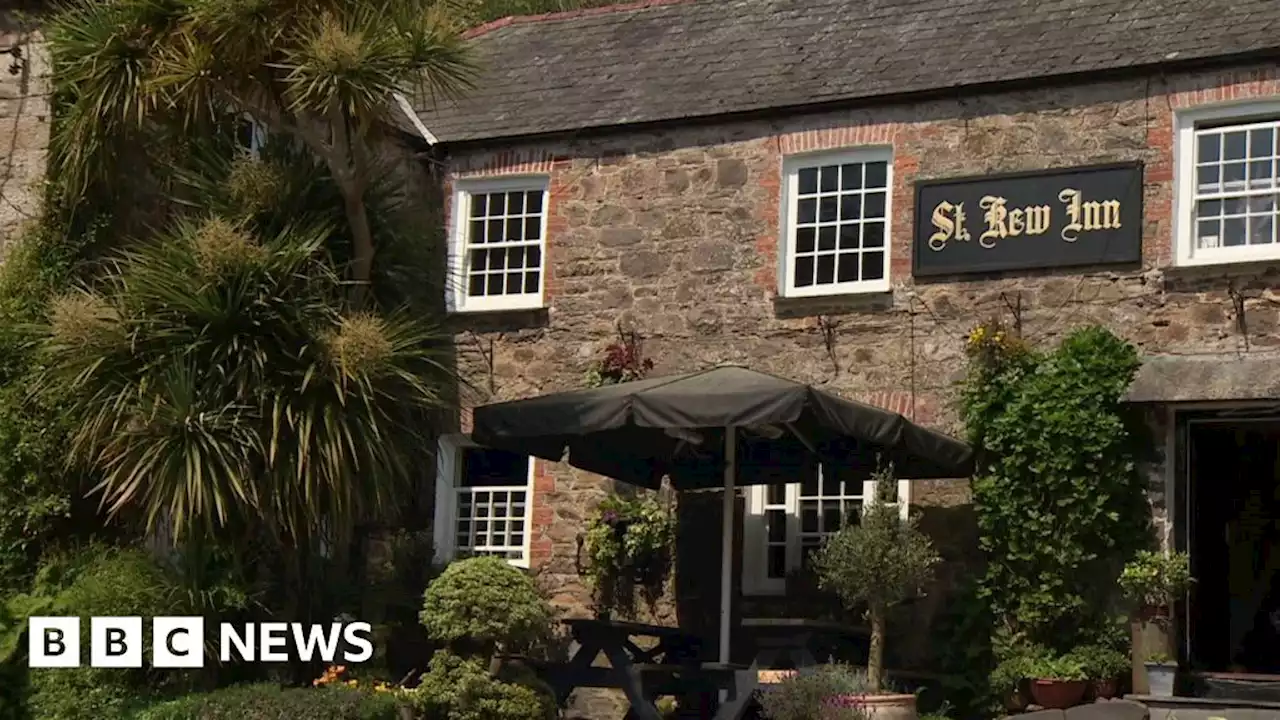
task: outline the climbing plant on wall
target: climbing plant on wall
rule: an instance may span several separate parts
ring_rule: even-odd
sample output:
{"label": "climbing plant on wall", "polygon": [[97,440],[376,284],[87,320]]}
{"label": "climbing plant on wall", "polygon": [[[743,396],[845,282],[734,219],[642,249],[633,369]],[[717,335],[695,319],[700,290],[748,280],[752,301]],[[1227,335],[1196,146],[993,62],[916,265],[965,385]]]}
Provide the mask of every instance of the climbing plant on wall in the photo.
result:
{"label": "climbing plant on wall", "polygon": [[981,545],[987,563],[975,590],[996,641],[996,657],[1037,644],[1062,653],[1078,645],[1093,643],[1110,629],[1117,600],[1117,578],[1125,562],[1150,540],[1150,514],[1140,467],[1141,427],[1121,403],[1140,364],[1136,348],[1102,327],[1087,327],[1069,334],[1058,347],[1048,351],[1033,349],[1015,332],[994,320],[975,327],[966,341],[970,368],[961,392],[960,410],[971,442],[979,451],[979,463],[972,485]]}

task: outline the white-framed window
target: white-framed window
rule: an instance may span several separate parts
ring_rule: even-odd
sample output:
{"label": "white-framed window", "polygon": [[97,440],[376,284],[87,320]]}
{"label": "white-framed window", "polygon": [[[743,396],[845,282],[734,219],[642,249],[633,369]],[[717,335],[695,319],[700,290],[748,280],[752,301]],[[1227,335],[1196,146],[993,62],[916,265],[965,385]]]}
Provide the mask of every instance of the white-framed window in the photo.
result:
{"label": "white-framed window", "polygon": [[[813,475],[800,482],[783,485],[754,486],[747,489],[746,512],[744,516],[743,592],[755,595],[785,593],[787,574],[803,567],[811,553],[820,547],[825,538],[838,530],[844,522],[858,522],[865,507],[876,501],[878,488],[876,481],[845,478],[836,466],[818,466]],[[909,510],[910,481],[898,480],[895,497],[902,516],[906,517]]]}
{"label": "white-framed window", "polygon": [[496,555],[519,567],[529,567],[534,473],[534,463],[530,457],[481,447],[463,435],[451,435],[440,438],[437,457],[436,500],[434,515],[434,546],[437,560],[443,562],[468,555]]}
{"label": "white-framed window", "polygon": [[890,148],[868,148],[832,153],[788,157],[784,161],[782,224],[784,248],[781,259],[781,292],[784,297],[800,297],[848,293],[883,292],[889,289],[889,256],[892,180],[892,152]]}
{"label": "white-framed window", "polygon": [[1239,103],[1178,112],[1175,152],[1175,239],[1179,265],[1200,265],[1280,259],[1280,237],[1276,236],[1280,211],[1280,99],[1266,102]]}
{"label": "white-framed window", "polygon": [[236,129],[236,144],[254,158],[258,158],[266,141],[267,131],[266,126],[258,121],[252,116],[248,114],[243,114],[238,121]]}
{"label": "white-framed window", "polygon": [[457,185],[454,198],[455,220],[451,250],[452,291],[450,295],[450,309],[457,312],[533,309],[543,307],[549,178],[543,176],[461,181]]}

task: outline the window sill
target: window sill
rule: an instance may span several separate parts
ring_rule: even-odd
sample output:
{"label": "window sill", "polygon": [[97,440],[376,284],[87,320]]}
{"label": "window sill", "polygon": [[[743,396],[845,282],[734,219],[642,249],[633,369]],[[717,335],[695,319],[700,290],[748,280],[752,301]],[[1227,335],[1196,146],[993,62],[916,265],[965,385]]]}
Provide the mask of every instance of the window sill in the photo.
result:
{"label": "window sill", "polygon": [[843,293],[794,297],[775,296],[773,300],[776,317],[782,319],[807,317],[821,315],[863,312],[883,312],[893,308],[893,294],[891,289],[853,293]]}
{"label": "window sill", "polygon": [[549,307],[536,307],[525,309],[492,309],[486,310],[450,311],[446,318],[449,326],[457,330],[468,330],[480,332],[514,331],[518,330],[545,327],[550,323]]}

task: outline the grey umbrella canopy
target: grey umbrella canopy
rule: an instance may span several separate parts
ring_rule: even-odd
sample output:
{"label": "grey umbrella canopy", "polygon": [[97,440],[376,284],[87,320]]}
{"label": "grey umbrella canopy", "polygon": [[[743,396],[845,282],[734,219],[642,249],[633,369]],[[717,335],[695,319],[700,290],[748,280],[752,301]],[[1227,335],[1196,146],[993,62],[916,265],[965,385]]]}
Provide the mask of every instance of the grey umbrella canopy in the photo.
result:
{"label": "grey umbrella canopy", "polygon": [[901,415],[844,399],[810,386],[735,366],[482,406],[474,410],[472,438],[484,446],[560,461],[566,458],[575,467],[641,486],[656,487],[666,475],[678,490],[724,488],[720,592],[720,660],[727,663],[730,657],[735,485],[793,482],[816,462],[835,463],[846,480],[869,475],[880,463],[891,462],[898,477],[908,479],[968,477],[973,469],[973,453],[966,444],[912,423]]}
{"label": "grey umbrella canopy", "polygon": [[482,445],[557,461],[566,459],[573,466],[641,486],[656,488],[665,475],[678,490],[722,488],[728,429],[736,429],[736,484],[790,482],[816,462],[839,464],[845,477],[871,474],[879,461],[892,462],[897,476],[906,479],[967,477],[973,470],[973,453],[966,444],[915,424],[895,413],[845,399],[814,387],[740,367],[722,366],[711,370],[553,394],[475,408],[472,438]]}

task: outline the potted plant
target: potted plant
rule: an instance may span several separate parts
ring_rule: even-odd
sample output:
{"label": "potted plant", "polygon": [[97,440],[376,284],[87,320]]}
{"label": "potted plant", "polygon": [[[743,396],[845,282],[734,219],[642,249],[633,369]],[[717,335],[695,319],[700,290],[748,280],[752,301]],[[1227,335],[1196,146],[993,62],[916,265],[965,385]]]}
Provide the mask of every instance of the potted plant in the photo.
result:
{"label": "potted plant", "polygon": [[1093,698],[1109,699],[1116,696],[1119,676],[1130,668],[1130,660],[1123,652],[1103,645],[1090,645],[1078,649],[1074,654],[1078,658],[1089,681],[1089,690]]}
{"label": "potted plant", "polygon": [[1179,552],[1168,553],[1144,551],[1139,553],[1124,568],[1118,581],[1124,596],[1134,605],[1139,619],[1154,624],[1165,647],[1151,651],[1147,657],[1159,657],[1159,661],[1148,660],[1146,665],[1150,694],[1158,696],[1172,696],[1174,680],[1177,670],[1177,663],[1167,655],[1171,647],[1170,630],[1172,623],[1172,605],[1185,594],[1195,580],[1190,574],[1188,554]]}
{"label": "potted plant", "polygon": [[1171,607],[1187,590],[1194,581],[1190,574],[1188,554],[1179,552],[1169,553],[1145,551],[1138,553],[1132,561],[1125,566],[1118,581],[1126,598],[1136,604],[1139,616],[1142,620],[1168,621],[1171,616]]}
{"label": "potted plant", "polygon": [[587,558],[584,573],[592,580],[602,605],[607,606],[626,585],[633,583],[653,594],[657,594],[666,581],[671,562],[671,549],[675,535],[675,524],[671,510],[655,497],[626,498],[611,495],[600,503],[588,525],[583,542]]}
{"label": "potted plant", "polygon": [[1061,656],[1050,656],[1037,659],[1031,662],[1027,670],[1030,681],[1030,692],[1034,703],[1048,709],[1066,709],[1080,703],[1088,687],[1088,678],[1083,666],[1077,657],[1068,654]]}
{"label": "potted plant", "polygon": [[764,717],[768,720],[868,720],[875,713],[864,703],[868,690],[868,679],[865,671],[848,665],[832,663],[789,672],[782,676],[780,681],[766,687],[759,695],[759,701]]}
{"label": "potted plant", "polygon": [[1006,711],[1011,714],[1022,713],[1030,703],[1026,682],[1031,659],[1024,653],[1017,653],[999,661],[989,677],[990,688],[998,694]]}
{"label": "potted plant", "polygon": [[1174,693],[1174,686],[1178,665],[1166,654],[1162,652],[1155,652],[1148,655],[1144,664],[1147,674],[1150,695],[1157,697],[1172,697]]}
{"label": "potted plant", "polygon": [[[889,611],[895,605],[921,595],[923,587],[932,580],[939,558],[927,536],[919,530],[914,519],[903,518],[890,496],[896,484],[891,465],[872,474],[880,490],[879,497],[865,509],[860,524],[847,524],[828,539],[814,557],[813,565],[822,588],[834,592],[850,611],[865,607],[871,631],[867,673],[869,695],[885,695],[884,649]],[[915,713],[915,695],[891,695],[877,699],[877,704],[899,704]]]}

